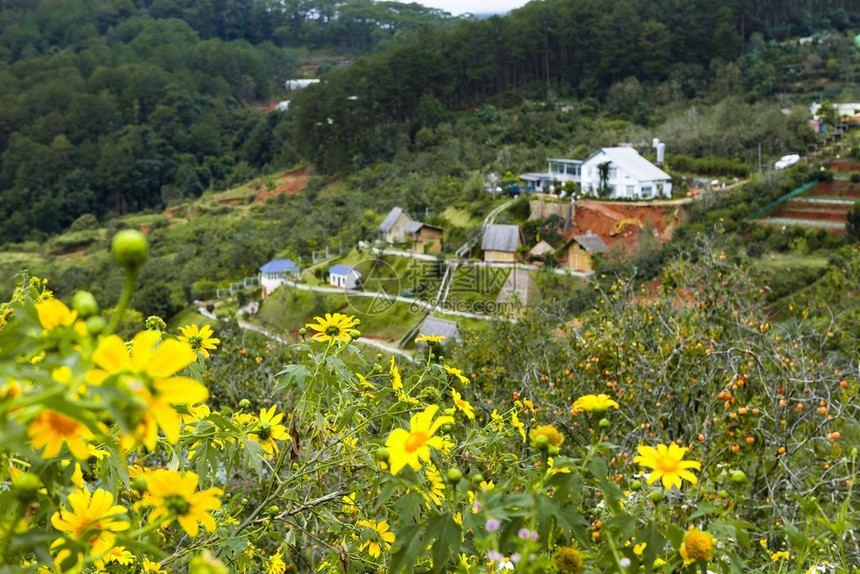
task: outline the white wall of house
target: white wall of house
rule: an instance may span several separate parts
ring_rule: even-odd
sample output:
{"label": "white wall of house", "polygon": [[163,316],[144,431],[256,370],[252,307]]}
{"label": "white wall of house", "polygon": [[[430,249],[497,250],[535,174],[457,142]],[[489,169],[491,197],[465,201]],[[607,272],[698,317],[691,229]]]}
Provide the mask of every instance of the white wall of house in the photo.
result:
{"label": "white wall of house", "polygon": [[338,287],[346,289],[354,289],[357,285],[357,281],[360,276],[354,269],[347,274],[329,273],[329,282],[332,287]]}
{"label": "white wall of house", "polygon": [[[613,190],[609,197],[613,199],[648,199],[658,197],[671,198],[672,187],[671,180],[654,179],[650,180],[640,180],[620,166],[611,162],[609,171],[608,184]],[[598,166],[609,159],[604,151],[600,151],[585,161],[581,167],[581,188],[583,193],[596,195],[600,184],[600,174]]]}

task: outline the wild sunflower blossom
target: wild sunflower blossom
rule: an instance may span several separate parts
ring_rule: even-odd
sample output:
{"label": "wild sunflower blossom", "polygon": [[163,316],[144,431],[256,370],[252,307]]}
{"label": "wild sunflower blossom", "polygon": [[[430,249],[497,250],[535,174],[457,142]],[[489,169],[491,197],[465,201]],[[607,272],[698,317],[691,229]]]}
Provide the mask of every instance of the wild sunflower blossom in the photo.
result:
{"label": "wild sunflower blossom", "polygon": [[41,324],[46,331],[52,330],[58,327],[62,327],[75,325],[78,315],[76,311],[69,310],[67,306],[57,299],[50,298],[39,302],[36,306],[36,310]]}
{"label": "wild sunflower blossom", "polygon": [[475,416],[473,406],[467,401],[462,398],[458,391],[452,390],[452,395],[454,402],[455,406],[465,414],[470,420],[474,420]]}
{"label": "wild sunflower blossom", "polygon": [[641,446],[637,448],[639,455],[634,458],[634,462],[654,469],[647,478],[647,483],[652,484],[657,480],[662,478],[662,484],[666,489],[681,488],[682,478],[695,485],[699,479],[688,469],[701,469],[701,464],[696,461],[683,461],[683,456],[690,449],[680,447],[673,442],[668,445],[658,444],[656,448],[648,446]]}
{"label": "wild sunflower blossom", "polygon": [[313,317],[317,324],[311,323],[306,324],[306,328],[317,331],[311,338],[323,342],[331,340],[339,340],[343,342],[350,342],[352,329],[357,325],[354,316],[349,316],[339,313],[330,314],[326,313],[324,318],[320,317]]}
{"label": "wild sunflower blossom", "polygon": [[73,456],[80,460],[86,460],[90,455],[86,441],[94,438],[93,434],[83,423],[50,410],[45,410],[37,415],[34,422],[30,426],[28,430],[33,448],[37,449],[45,447],[42,453],[43,458],[52,458],[60,452],[61,447],[64,441]]}
{"label": "wild sunflower blossom", "polygon": [[443,341],[448,337],[444,336],[428,335],[421,334],[413,340],[415,343],[424,342],[430,345],[434,345]]}
{"label": "wild sunflower blossom", "polygon": [[573,404],[571,412],[574,414],[579,411],[593,412],[598,413],[606,413],[610,408],[619,408],[619,404],[604,393],[598,395],[586,395],[579,398]]}
{"label": "wild sunflower blossom", "polygon": [[533,444],[539,436],[543,435],[547,437],[550,445],[557,447],[561,445],[565,437],[554,427],[550,425],[544,425],[530,431],[530,438]]}
{"label": "wild sunflower blossom", "polygon": [[271,456],[277,455],[278,451],[278,446],[276,440],[290,439],[287,429],[284,425],[279,424],[285,416],[283,412],[275,414],[276,405],[274,405],[267,410],[261,408],[259,419],[256,425],[252,431],[248,433],[248,437],[258,442],[266,453]]}
{"label": "wild sunflower blossom", "polygon": [[442,425],[454,423],[454,418],[450,416],[441,416],[433,420],[439,405],[430,405],[422,413],[417,413],[411,417],[409,430],[403,429],[396,429],[391,432],[386,440],[385,445],[389,450],[389,464],[392,475],[396,475],[404,466],[408,465],[416,470],[422,467],[421,460],[430,461],[430,447],[440,450],[444,447],[442,437],[433,435]]}
{"label": "wild sunflower blossom", "polygon": [[443,365],[444,370],[450,374],[458,378],[461,382],[465,384],[469,383],[469,379],[463,375],[461,370],[451,367],[447,365]]}
{"label": "wild sunflower blossom", "polygon": [[90,547],[90,556],[100,556],[109,550],[114,546],[115,537],[113,533],[129,529],[129,522],[116,518],[126,513],[126,508],[119,505],[114,505],[114,496],[109,492],[98,488],[92,493],[86,489],[80,489],[69,494],[67,507],[57,511],[51,517],[51,522],[54,527],[73,539],[84,542]]}
{"label": "wild sunflower blossom", "polygon": [[389,549],[392,543],[395,539],[394,533],[388,531],[390,528],[387,521],[372,522],[367,520],[361,520],[356,523],[357,526],[363,526],[371,530],[370,537],[362,543],[358,550],[361,551],[369,547],[368,552],[371,557],[379,557],[382,549]]}
{"label": "wild sunflower blossom", "polygon": [[712,550],[716,542],[713,536],[708,533],[699,530],[691,526],[690,530],[687,532],[679,550],[679,552],[684,561],[685,565],[698,561],[708,562],[711,558]]}
{"label": "wild sunflower blossom", "polygon": [[146,410],[140,415],[142,419],[133,434],[142,440],[150,450],[155,447],[156,433],[153,422],[159,426],[171,444],[177,442],[181,426],[181,418],[172,405],[179,404],[193,405],[207,399],[209,393],[201,383],[188,377],[171,376],[196,360],[198,356],[187,343],[172,339],[164,340],[155,348],[162,335],[155,331],[143,331],[133,337],[131,353],[127,351],[125,343],[117,335],[111,335],[100,342],[93,356],[93,360],[101,369],[91,370],[87,377],[90,384],[101,384],[109,375],[125,375],[130,381],[131,389],[146,403]]}
{"label": "wild sunflower blossom", "polygon": [[188,343],[192,350],[201,352],[205,357],[209,358],[209,350],[215,350],[220,343],[220,339],[212,337],[214,333],[209,325],[205,325],[200,329],[195,323],[184,327],[178,328],[183,335],[178,337],[179,340]]}
{"label": "wild sunflower blossom", "polygon": [[154,507],[148,518],[150,524],[164,518],[163,526],[167,526],[175,519],[190,536],[195,537],[199,531],[199,522],[209,533],[215,529],[215,520],[208,512],[220,508],[221,502],[217,497],[224,493],[221,489],[215,487],[197,491],[199,478],[197,474],[189,471],[184,474],[174,471],[160,469],[149,473],[147,491],[142,500],[142,504]]}

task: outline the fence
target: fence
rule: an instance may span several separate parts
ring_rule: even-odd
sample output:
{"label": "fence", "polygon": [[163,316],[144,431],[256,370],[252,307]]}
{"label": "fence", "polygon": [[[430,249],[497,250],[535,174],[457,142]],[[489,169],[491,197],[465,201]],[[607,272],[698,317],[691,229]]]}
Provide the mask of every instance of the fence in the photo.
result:
{"label": "fence", "polygon": [[259,285],[259,279],[256,275],[252,277],[246,277],[239,281],[232,282],[229,287],[216,289],[216,298],[221,298],[231,296],[237,292],[242,291],[250,287],[254,287]]}

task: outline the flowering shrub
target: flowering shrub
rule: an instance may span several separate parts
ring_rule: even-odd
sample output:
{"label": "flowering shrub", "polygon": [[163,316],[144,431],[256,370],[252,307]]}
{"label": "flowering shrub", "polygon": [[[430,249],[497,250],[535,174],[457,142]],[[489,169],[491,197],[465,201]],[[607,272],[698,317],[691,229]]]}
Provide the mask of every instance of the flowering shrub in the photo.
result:
{"label": "flowering shrub", "polygon": [[[4,489],[0,490],[0,563],[6,572],[287,572],[613,572],[771,572],[850,567],[857,559],[850,483],[856,452],[842,462],[838,478],[844,502],[834,505],[793,490],[794,516],[814,517],[803,527],[798,521],[762,522],[761,497],[777,490],[748,480],[725,446],[704,451],[684,426],[673,424],[652,404],[646,420],[641,402],[607,382],[632,359],[613,351],[599,335],[584,338],[607,378],[600,389],[570,395],[563,408],[549,409],[555,386],[514,398],[485,398],[513,383],[493,389],[470,375],[466,365],[441,356],[440,341],[426,336],[427,352],[409,366],[367,357],[355,348],[361,324],[339,312],[316,318],[287,351],[288,363],[276,374],[274,385],[239,392],[218,381],[222,342],[210,328],[183,327],[178,337],[153,318],[148,329],[122,341],[88,296],[76,297],[71,308],[53,298],[42,280],[25,278],[0,310],[0,464]],[[725,373],[732,396],[750,410],[762,395],[734,392],[741,377]],[[798,428],[814,440],[832,427]],[[262,370],[274,355],[265,350],[252,365]],[[132,279],[141,260],[132,257],[125,269]],[[662,348],[664,341],[628,343],[635,353],[646,343]],[[633,434],[645,420],[654,421],[652,431]],[[649,389],[663,383],[643,376],[642,386]],[[708,356],[693,345],[682,352]],[[730,419],[736,433],[751,431]],[[130,299],[131,279],[121,301]]]}

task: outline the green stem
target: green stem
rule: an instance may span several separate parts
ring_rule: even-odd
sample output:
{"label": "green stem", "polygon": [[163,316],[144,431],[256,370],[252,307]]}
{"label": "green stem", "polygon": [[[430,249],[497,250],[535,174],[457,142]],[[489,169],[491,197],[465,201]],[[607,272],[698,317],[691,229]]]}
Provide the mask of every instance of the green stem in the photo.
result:
{"label": "green stem", "polygon": [[125,281],[122,295],[115,309],[115,311],[110,323],[103,332],[106,336],[112,334],[118,326],[128,307],[134,293],[139,274],[139,269],[126,269]]}

